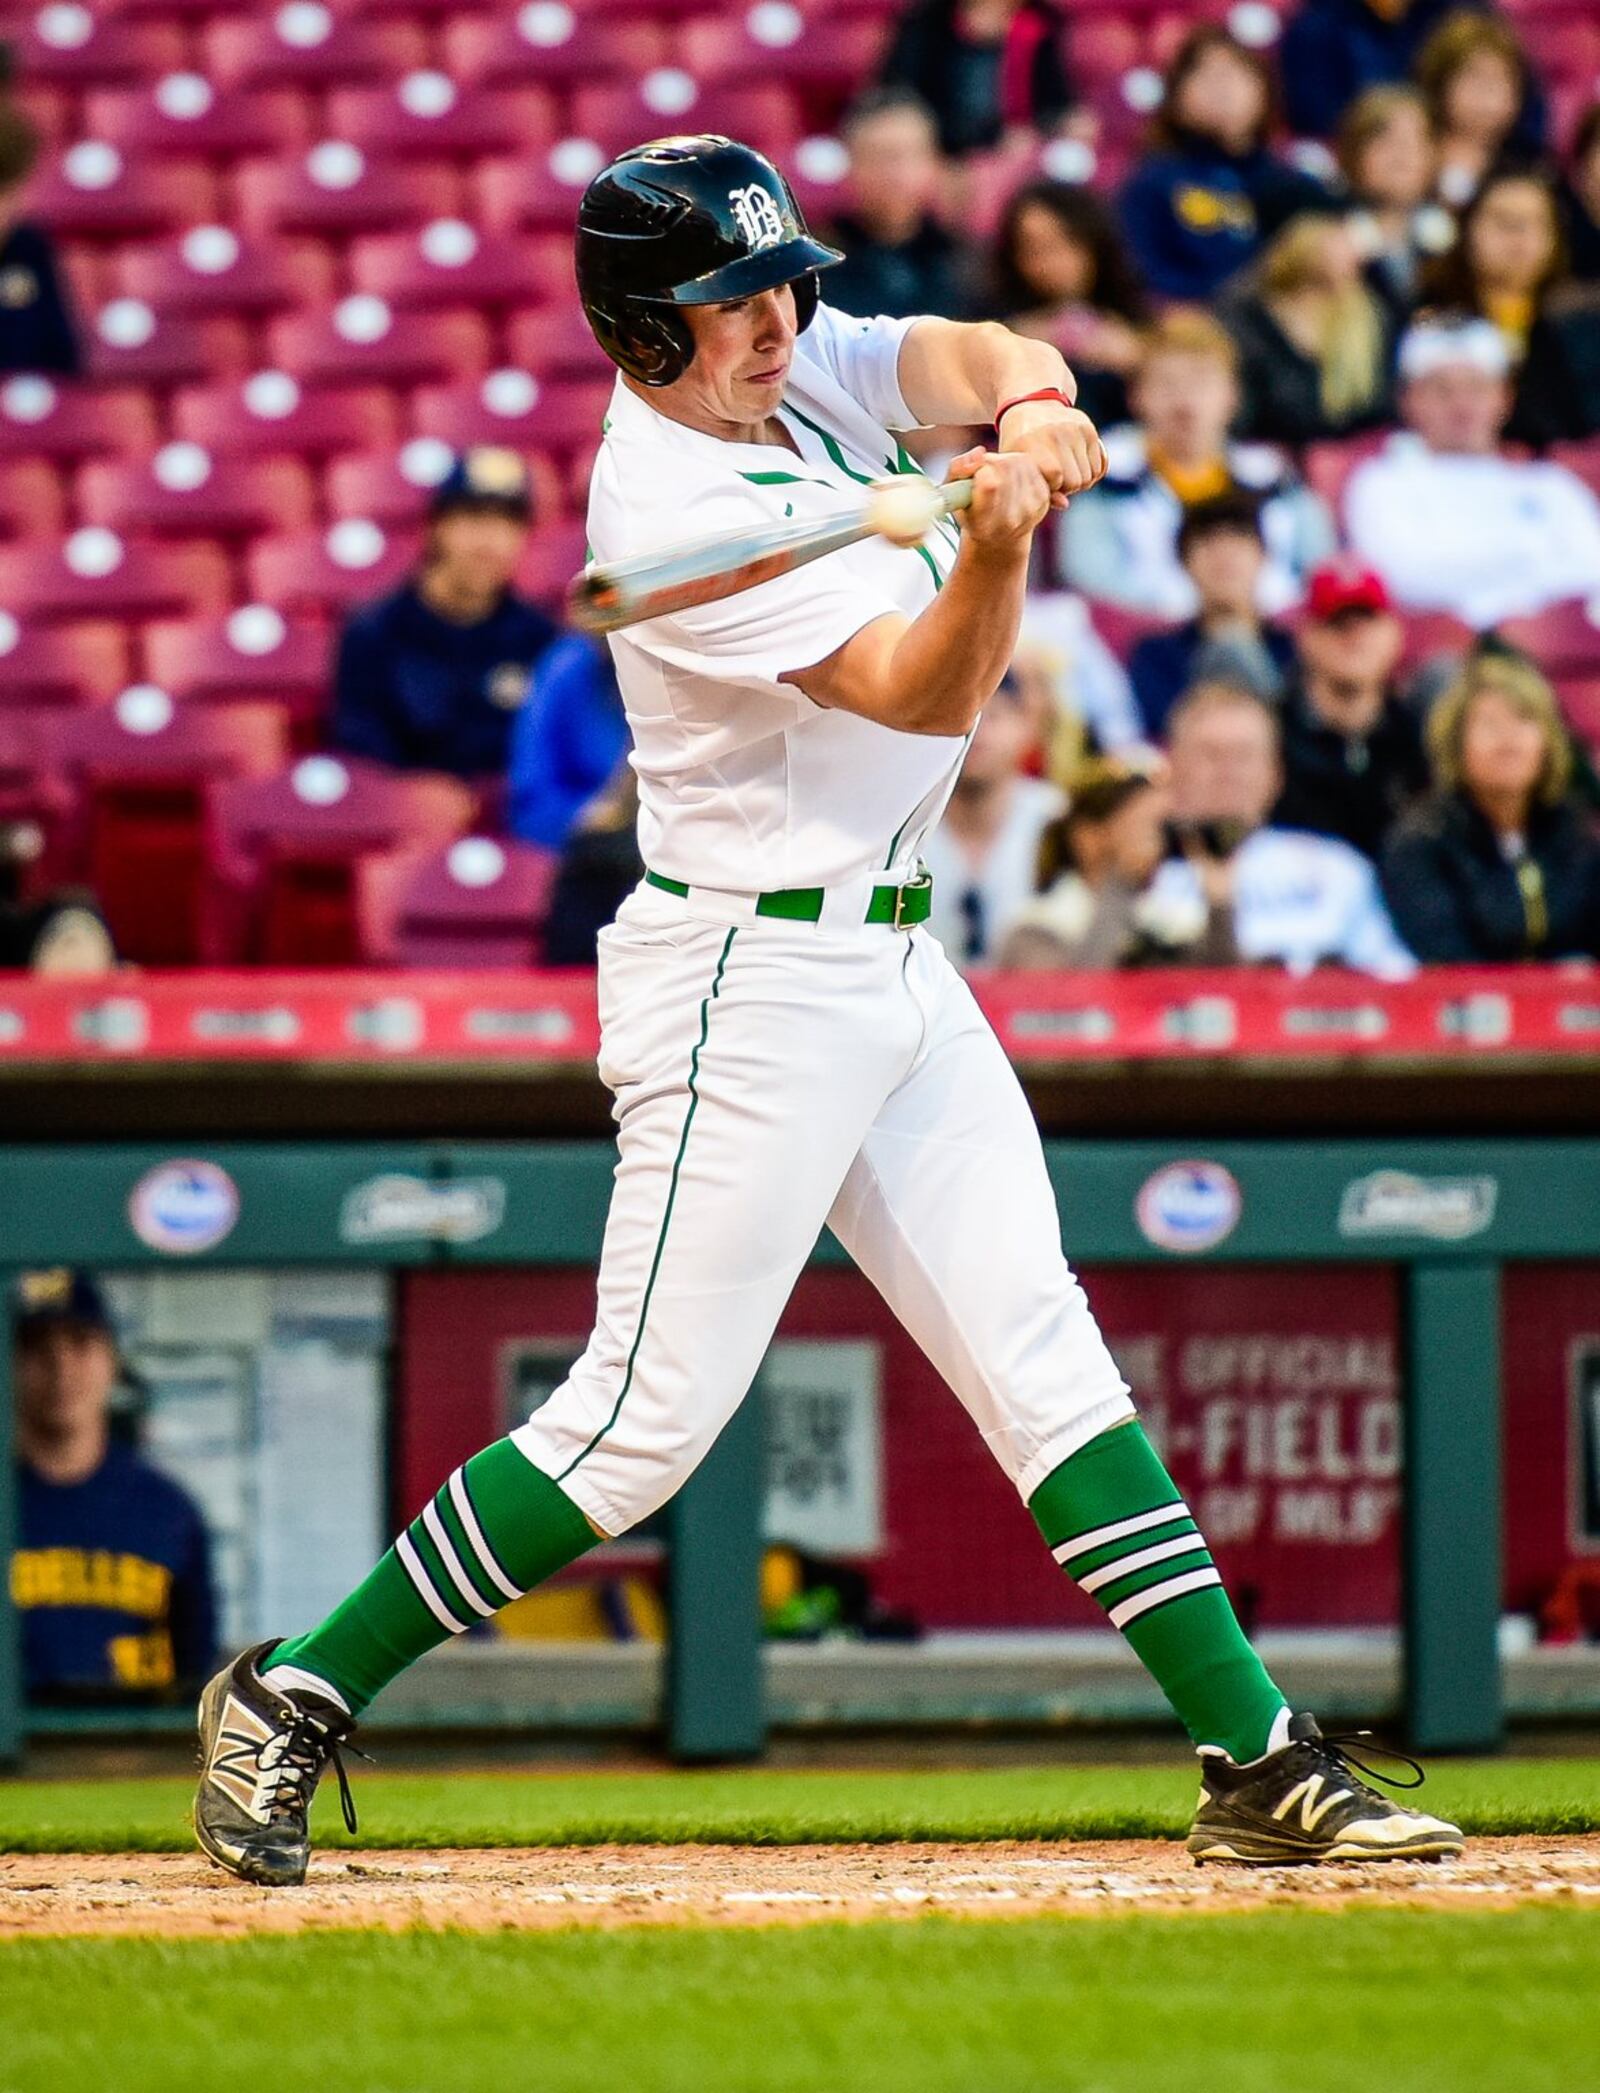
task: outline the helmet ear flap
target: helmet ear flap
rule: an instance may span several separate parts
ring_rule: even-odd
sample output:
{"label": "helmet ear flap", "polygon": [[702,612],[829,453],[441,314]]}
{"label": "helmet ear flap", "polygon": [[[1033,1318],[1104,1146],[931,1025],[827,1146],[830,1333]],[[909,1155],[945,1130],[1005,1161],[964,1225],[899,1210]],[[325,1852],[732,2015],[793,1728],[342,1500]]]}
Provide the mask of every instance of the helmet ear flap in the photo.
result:
{"label": "helmet ear flap", "polygon": [[693,353],[693,339],[686,322],[678,314],[639,301],[623,300],[616,306],[593,304],[587,308],[592,329],[603,349],[623,371],[651,388],[671,385],[687,368]]}
{"label": "helmet ear flap", "polygon": [[794,281],[792,286],[795,304],[797,332],[805,332],[813,320],[819,300],[819,281],[816,271],[811,271]]}

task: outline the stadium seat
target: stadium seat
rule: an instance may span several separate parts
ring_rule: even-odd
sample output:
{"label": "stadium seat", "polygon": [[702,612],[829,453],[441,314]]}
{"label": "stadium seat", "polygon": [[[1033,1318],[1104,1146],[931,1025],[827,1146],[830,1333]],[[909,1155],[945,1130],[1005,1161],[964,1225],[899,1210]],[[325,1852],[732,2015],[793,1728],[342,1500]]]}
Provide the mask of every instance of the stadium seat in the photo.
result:
{"label": "stadium seat", "polygon": [[60,534],[69,522],[67,483],[58,463],[42,457],[23,457],[0,459],[0,536],[8,539],[48,537]]}
{"label": "stadium seat", "polygon": [[334,298],[336,277],[329,250],[317,241],[280,239],[272,236],[243,237],[224,224],[194,227],[173,240],[156,245],[124,249],[115,259],[115,272],[120,291],[172,317],[199,316],[213,313],[254,315],[300,305],[317,306]]}
{"label": "stadium seat", "polygon": [[234,703],[268,699],[280,700],[289,711],[292,741],[300,747],[307,727],[322,713],[329,683],[331,638],[322,622],[286,617],[268,604],[245,604],[221,614],[195,619],[160,621],[145,627],[141,638],[145,675],[180,701],[190,703]]}
{"label": "stadium seat", "polygon": [[352,287],[385,299],[394,307],[412,310],[468,305],[491,310],[535,304],[554,294],[572,295],[571,243],[564,243],[558,264],[563,273],[554,279],[548,251],[535,239],[479,230],[462,218],[433,220],[414,231],[361,238],[351,244],[348,263]]}
{"label": "stadium seat", "polygon": [[372,153],[404,156],[477,158],[485,155],[511,153],[553,142],[556,134],[556,109],[547,91],[528,85],[494,88],[460,85],[445,72],[428,70],[408,74],[392,85],[336,90],[327,100],[329,133]]}
{"label": "stadium seat", "polygon": [[229,560],[218,548],[204,545],[157,545],[126,541],[107,527],[90,525],[60,539],[0,547],[0,602],[18,619],[147,619],[224,608],[231,596]]}
{"label": "stadium seat", "polygon": [[418,544],[411,534],[390,535],[370,519],[347,518],[326,527],[256,541],[247,557],[247,580],[254,598],[283,610],[337,615],[399,586],[414,565]]}
{"label": "stadium seat", "polygon": [[531,536],[517,571],[517,585],[525,594],[548,609],[559,610],[570,584],[586,562],[586,526],[580,521],[566,521],[538,530]]}
{"label": "stadium seat", "polygon": [[1304,453],[1303,474],[1307,484],[1324,502],[1333,514],[1340,515],[1345,486],[1357,466],[1382,448],[1387,439],[1381,432],[1310,444]]}
{"label": "stadium seat", "polygon": [[706,88],[777,81],[806,90],[831,90],[828,98],[835,107],[875,71],[885,37],[882,22],[867,17],[808,22],[801,9],[785,0],[758,0],[743,9],[700,14],[683,23],[677,37],[677,61]]}
{"label": "stadium seat", "polygon": [[[333,459],[324,475],[324,500],[331,519],[369,517],[386,531],[420,529],[432,491],[446,475],[456,455],[450,446],[437,438],[419,436],[395,451]],[[532,482],[535,516],[551,520],[561,513],[563,494],[561,479],[551,462],[538,454],[522,454]]]}
{"label": "stadium seat", "polygon": [[157,433],[156,418],[149,397],[139,391],[92,391],[34,374],[18,374],[0,379],[0,459],[39,457],[62,459],[140,450],[153,446]]}
{"label": "stadium seat", "polygon": [[168,315],[144,300],[125,296],[112,299],[97,313],[86,344],[89,374],[100,381],[163,388],[241,373],[250,368],[249,332],[242,320],[222,313],[200,316]]}
{"label": "stadium seat", "polygon": [[172,404],[174,434],[199,442],[220,455],[317,457],[348,450],[372,450],[393,444],[398,434],[398,416],[392,394],[375,386],[308,390],[286,372],[262,369],[241,382],[195,388],[177,393]]}
{"label": "stadium seat", "polygon": [[29,886],[43,892],[61,876],[61,855],[50,847],[67,825],[72,803],[72,789],[67,779],[53,766],[49,753],[49,733],[53,716],[50,712],[20,708],[0,710],[0,822],[34,824],[46,840],[46,850],[30,869]]}
{"label": "stadium seat", "polygon": [[1579,601],[1565,601],[1531,616],[1507,620],[1497,628],[1503,638],[1529,655],[1549,677],[1600,675],[1600,605]]}
{"label": "stadium seat", "polygon": [[180,438],[165,445],[149,459],[94,462],[81,468],[77,484],[79,510],[86,523],[108,525],[115,531],[163,536],[242,538],[309,527],[315,512],[315,490],[306,465],[292,459],[252,460],[216,456],[202,445]]}
{"label": "stadium seat", "polygon": [[476,167],[473,184],[479,213],[485,226],[502,233],[558,232],[570,239],[582,193],[608,157],[600,145],[591,139],[570,136],[546,151],[504,160],[486,160]]}
{"label": "stadium seat", "polygon": [[257,232],[308,232],[335,238],[388,230],[401,230],[432,218],[457,214],[461,188],[456,170],[444,164],[369,155],[345,141],[323,139],[301,158],[249,160],[235,168],[234,183],[241,228]]}
{"label": "stadium seat", "polygon": [[606,377],[615,370],[597,341],[581,308],[573,302],[517,313],[508,324],[507,345],[513,364],[531,371],[542,381]]}
{"label": "stadium seat", "polygon": [[0,706],[8,712],[16,708],[41,708],[103,702],[128,685],[130,665],[127,632],[123,625],[110,621],[52,625],[20,620],[8,610],[0,610]]}
{"label": "stadium seat", "polygon": [[87,136],[104,140],[128,155],[177,155],[194,159],[231,160],[242,155],[304,150],[314,139],[312,112],[306,97],[291,89],[219,89],[202,74],[187,70],[167,74],[146,84],[95,91],[84,98],[83,127]]}
{"label": "stadium seat", "polygon": [[538,965],[558,858],[553,852],[474,834],[422,855],[402,854],[366,861],[358,880],[358,912],[364,959],[368,964],[398,964],[412,967],[516,969]]}
{"label": "stadium seat", "polygon": [[1548,454],[1551,461],[1560,464],[1585,482],[1596,494],[1600,496],[1600,439],[1592,438],[1581,442],[1552,444]]}
{"label": "stadium seat", "polygon": [[1410,612],[1405,615],[1405,644],[1402,658],[1405,666],[1413,669],[1451,657],[1464,656],[1476,638],[1475,630],[1463,621],[1446,612]]}
{"label": "stadium seat", "polygon": [[187,51],[183,25],[173,20],[130,20],[121,18],[115,9],[89,6],[74,0],[47,0],[32,11],[7,13],[5,33],[17,75],[27,81],[79,88],[124,82],[135,83],[181,67]]}
{"label": "stadium seat", "polygon": [[502,443],[518,448],[539,448],[561,458],[596,438],[614,387],[608,380],[542,384],[524,369],[510,368],[492,372],[478,385],[420,389],[412,398],[412,425],[417,434],[439,437],[458,451],[473,443]]}
{"label": "stadium seat", "polygon": [[[440,44],[445,65],[456,78],[475,85],[516,85],[567,86],[602,79],[640,78],[668,60],[671,39],[662,20],[614,18],[585,6],[580,14],[561,0],[531,0],[514,10],[485,14],[463,13],[446,25]],[[649,10],[636,6],[634,14],[641,17]]]}
{"label": "stadium seat", "polygon": [[374,293],[358,292],[341,299],[329,312],[289,313],[269,323],[266,334],[267,351],[278,366],[293,370],[308,383],[379,382],[401,388],[481,377],[490,362],[490,335],[486,321],[473,311],[397,313]]}
{"label": "stadium seat", "polygon": [[370,854],[440,846],[461,833],[470,818],[473,794],[459,781],[430,774],[400,774],[364,760],[314,755],[273,777],[224,785],[212,796],[208,850],[214,876],[204,935],[206,954],[215,964],[249,960],[278,965],[350,965],[361,959],[357,912],[358,866]]}
{"label": "stadium seat", "polygon": [[209,222],[218,215],[215,177],[203,161],[127,157],[118,147],[100,139],[81,139],[35,173],[26,189],[28,215],[61,237],[87,239],[149,237],[171,232],[189,224]]}
{"label": "stadium seat", "polygon": [[713,132],[745,140],[768,154],[786,155],[801,132],[797,107],[791,93],[779,84],[705,89],[680,67],[665,66],[647,72],[640,79],[575,88],[572,100],[572,128],[578,136],[596,141],[607,156],[669,131]]}
{"label": "stadium seat", "polygon": [[427,38],[420,25],[409,20],[372,21],[320,4],[320,0],[288,0],[270,13],[215,19],[201,32],[201,48],[207,72],[221,85],[260,87],[279,85],[325,87],[391,79],[427,64]]}

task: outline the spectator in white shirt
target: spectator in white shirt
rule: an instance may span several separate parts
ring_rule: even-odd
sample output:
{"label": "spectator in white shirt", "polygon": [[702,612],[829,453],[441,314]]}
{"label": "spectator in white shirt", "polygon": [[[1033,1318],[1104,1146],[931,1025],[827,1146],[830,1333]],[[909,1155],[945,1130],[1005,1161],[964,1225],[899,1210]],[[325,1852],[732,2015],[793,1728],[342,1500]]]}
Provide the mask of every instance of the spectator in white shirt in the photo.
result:
{"label": "spectator in white shirt", "polygon": [[1273,708],[1248,691],[1225,683],[1202,683],[1175,707],[1169,725],[1172,854],[1157,873],[1151,887],[1154,904],[1176,918],[1186,906],[1215,937],[1219,912],[1231,919],[1234,949],[1245,963],[1278,963],[1299,974],[1326,963],[1342,964],[1386,979],[1405,978],[1416,965],[1393,928],[1371,863],[1348,845],[1331,837],[1266,825],[1283,783],[1278,724]]}
{"label": "spectator in white shirt", "polygon": [[1349,542],[1363,562],[1379,570],[1398,605],[1411,610],[1448,612],[1481,630],[1558,602],[1600,593],[1600,503],[1582,481],[1561,465],[1499,455],[1498,444],[1512,405],[1509,354],[1501,331],[1485,319],[1415,325],[1405,337],[1400,351],[1401,409],[1407,427],[1351,475],[1344,503]]}
{"label": "spectator in white shirt", "polygon": [[1026,774],[1024,766],[1039,740],[1042,723],[1016,675],[1009,674],[983,711],[944,817],[923,846],[922,856],[935,881],[929,929],[959,967],[990,961],[1009,924],[1035,891],[1041,835],[1064,808],[1064,796],[1054,784]]}

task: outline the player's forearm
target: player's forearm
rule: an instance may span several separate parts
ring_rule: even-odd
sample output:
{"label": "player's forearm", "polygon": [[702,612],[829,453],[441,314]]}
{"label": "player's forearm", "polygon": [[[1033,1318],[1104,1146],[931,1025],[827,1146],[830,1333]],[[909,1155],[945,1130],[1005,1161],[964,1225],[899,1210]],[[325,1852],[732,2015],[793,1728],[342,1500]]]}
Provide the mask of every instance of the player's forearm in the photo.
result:
{"label": "player's forearm", "polygon": [[902,731],[938,735],[967,735],[1011,664],[1022,616],[1028,576],[1028,548],[985,551],[966,539],[940,594],[901,634],[884,672],[879,718]]}
{"label": "player's forearm", "polygon": [[898,360],[899,385],[908,406],[922,424],[989,425],[1004,401],[1053,387],[1076,399],[1077,384],[1063,356],[1050,344],[1015,334],[997,322],[961,323],[935,318],[920,318],[904,337]]}

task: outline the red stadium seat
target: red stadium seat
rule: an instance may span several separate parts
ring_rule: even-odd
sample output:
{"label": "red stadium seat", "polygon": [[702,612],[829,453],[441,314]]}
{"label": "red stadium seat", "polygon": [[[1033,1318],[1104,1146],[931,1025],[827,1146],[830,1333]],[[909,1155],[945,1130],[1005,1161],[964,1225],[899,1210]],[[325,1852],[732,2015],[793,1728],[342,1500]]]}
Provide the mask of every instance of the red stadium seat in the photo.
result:
{"label": "red stadium seat", "polygon": [[1404,615],[1405,639],[1402,662],[1409,668],[1419,668],[1448,657],[1464,657],[1477,635],[1468,624],[1446,612],[1411,612]]}
{"label": "red stadium seat", "polygon": [[166,314],[144,300],[121,296],[108,302],[97,315],[87,344],[89,373],[100,381],[166,387],[222,377],[249,370],[249,333],[240,319],[219,314],[196,317]]}
{"label": "red stadium seat", "polygon": [[247,557],[247,577],[254,598],[283,610],[342,615],[352,607],[397,588],[414,567],[418,541],[410,534],[391,536],[370,519],[345,518],[331,526],[257,541]]}
{"label": "red stadium seat", "polygon": [[1552,606],[1536,615],[1504,621],[1498,629],[1503,638],[1529,655],[1551,677],[1600,675],[1600,605],[1569,600]]}
{"label": "red stadium seat", "polygon": [[406,20],[368,21],[320,4],[320,0],[288,0],[271,13],[211,21],[201,36],[207,72],[224,86],[292,85],[322,87],[390,79],[427,64],[427,39],[419,24]]}
{"label": "red stadium seat", "polygon": [[83,127],[87,136],[107,141],[128,156],[153,154],[231,160],[242,155],[304,150],[316,137],[307,98],[293,90],[218,89],[199,72],[179,71],[140,86],[101,90],[85,97]]}
{"label": "red stadium seat", "polygon": [[267,347],[275,362],[311,383],[381,382],[403,388],[482,376],[490,360],[490,337],[486,320],[472,311],[396,314],[386,301],[372,293],[358,292],[342,300],[329,312],[288,314],[268,324]]}
{"label": "red stadium seat", "polygon": [[70,521],[66,479],[57,462],[37,456],[0,459],[0,535],[8,539],[50,537],[62,533]]}
{"label": "red stadium seat", "polygon": [[574,137],[562,140],[546,152],[500,161],[484,161],[476,170],[474,182],[479,212],[485,225],[501,233],[550,232],[570,236],[584,189],[606,160],[606,152],[593,140]]}
{"label": "red stadium seat", "polygon": [[51,625],[18,620],[10,611],[0,611],[0,707],[53,707],[105,701],[129,682],[129,651],[126,628],[114,621]]}
{"label": "red stadium seat", "polygon": [[1306,483],[1337,516],[1341,511],[1345,486],[1357,466],[1378,452],[1387,440],[1382,432],[1317,443],[1308,446],[1304,455],[1303,470]]}
{"label": "red stadium seat", "polygon": [[473,794],[457,780],[426,774],[399,774],[371,762],[322,755],[307,757],[279,776],[224,786],[212,797],[210,854],[215,876],[205,942],[213,962],[245,959],[280,965],[354,964],[360,959],[357,907],[358,866],[370,854],[436,846],[461,833],[470,818]]}
{"label": "red stadium seat", "polygon": [[507,327],[507,344],[513,363],[532,371],[542,381],[607,376],[614,368],[597,342],[582,309],[573,303],[517,313]]}
{"label": "red stadium seat", "polygon": [[115,259],[120,291],[172,317],[270,312],[298,304],[315,305],[331,300],[335,292],[335,273],[329,251],[317,241],[280,239],[270,236],[243,237],[224,225],[196,226],[174,240],[154,246],[124,249]]}
{"label": "red stadium seat", "polygon": [[1600,496],[1600,439],[1592,438],[1582,442],[1558,443],[1552,446],[1549,453],[1550,461],[1559,463],[1586,483],[1596,494]]}
{"label": "red stadium seat", "polygon": [[[639,78],[665,62],[671,49],[665,22],[642,19],[609,19],[584,7],[581,17],[561,0],[532,0],[510,12],[485,14],[463,13],[445,27],[442,40],[443,61],[451,73],[465,82],[484,85],[568,85],[606,78]],[[637,6],[633,12],[642,16],[649,10]]]}
{"label": "red stadium seat", "polygon": [[[48,712],[22,708],[0,711],[0,821],[33,823],[43,832],[48,844],[60,836],[71,811],[71,786],[51,761],[49,743],[53,716]],[[30,870],[41,892],[61,876],[61,849],[49,850]]]}
{"label": "red stadium seat", "polygon": [[127,157],[115,146],[99,139],[81,139],[33,176],[27,188],[27,213],[59,236],[102,239],[156,236],[217,217],[216,181],[202,161],[169,161]]}
{"label": "red stadium seat", "polygon": [[829,88],[836,103],[873,76],[885,41],[883,22],[867,18],[809,22],[799,8],[783,0],[757,0],[741,10],[698,15],[682,24],[677,41],[677,59],[705,88],[777,81],[805,89]]}
{"label": "red stadium seat", "polygon": [[175,395],[172,418],[175,435],[199,442],[217,453],[244,456],[322,456],[343,451],[379,449],[397,441],[398,417],[393,396],[377,386],[308,390],[286,372],[265,369],[238,383],[200,387]]}
{"label": "red stadium seat", "polygon": [[572,98],[572,125],[577,135],[597,141],[608,156],[667,132],[714,132],[745,140],[761,150],[782,157],[790,151],[801,131],[797,107],[789,91],[779,84],[702,89],[685,70],[670,66],[652,70],[636,81],[577,88]]}
{"label": "red stadium seat", "polygon": [[548,609],[560,609],[571,582],[585,564],[587,527],[580,521],[557,522],[532,534],[515,576],[522,592]]}
{"label": "red stadium seat", "polygon": [[322,710],[329,682],[330,638],[320,621],[286,618],[270,605],[249,604],[205,618],[158,622],[145,627],[142,638],[145,670],[149,679],[184,702],[229,703],[267,699],[280,701],[288,708],[292,723],[309,720]]}
{"label": "red stadium seat", "polygon": [[78,88],[121,82],[135,83],[177,68],[185,61],[186,41],[182,25],[173,21],[132,21],[120,18],[114,9],[90,7],[75,0],[56,0],[7,21],[5,36],[12,49],[16,72],[24,80]]}
{"label": "red stadium seat", "polygon": [[309,527],[315,512],[315,493],[310,473],[302,462],[290,459],[258,460],[218,457],[200,445],[181,438],[164,446],[149,459],[98,462],[83,466],[78,479],[79,508],[85,521],[121,531],[190,538],[205,537],[240,538]]}
{"label": "red stadium seat", "polygon": [[20,374],[0,379],[0,458],[47,457],[62,459],[138,450],[152,446],[158,431],[150,399],[141,392],[90,391],[33,374]]}
{"label": "red stadium seat", "polygon": [[550,144],[556,136],[555,109],[549,94],[532,86],[492,88],[462,87],[445,72],[427,70],[408,74],[391,86],[352,88],[334,92],[327,103],[329,132],[377,155],[474,158]]}
{"label": "red stadium seat", "polygon": [[369,156],[348,142],[324,139],[300,159],[246,161],[235,170],[234,181],[241,228],[257,232],[311,232],[334,238],[405,228],[432,218],[456,214],[460,202],[458,176],[450,166]]}
{"label": "red stadium seat", "polygon": [[219,549],[202,545],[156,545],[125,541],[105,526],[84,526],[63,539],[0,548],[0,601],[19,619],[151,618],[224,608],[231,595],[229,562]]}
{"label": "red stadium seat", "polygon": [[371,964],[400,964],[413,967],[514,969],[538,965],[558,859],[555,854],[526,844],[498,842],[483,836],[466,836],[430,853],[367,861],[360,876],[358,909],[365,961]]}
{"label": "red stadium seat", "polygon": [[416,433],[439,437],[459,451],[474,443],[508,444],[516,448],[539,448],[561,457],[596,439],[613,390],[610,380],[542,384],[525,370],[510,368],[492,372],[478,385],[418,390],[412,401],[412,422]]}
{"label": "red stadium seat", "polygon": [[[437,437],[417,437],[394,452],[340,458],[329,463],[324,480],[324,498],[331,518],[371,518],[387,532],[419,529],[424,522],[431,493],[447,473],[457,453]],[[562,481],[551,463],[541,456],[523,454],[532,484],[535,515],[541,520],[559,516],[562,505]]]}
{"label": "red stadium seat", "polygon": [[513,235],[480,231],[463,219],[448,218],[431,221],[415,231],[377,235],[353,242],[349,254],[350,280],[355,289],[385,298],[392,306],[411,310],[466,305],[498,309],[536,303],[555,293],[570,296],[573,288],[570,243],[564,243],[558,259],[561,274],[554,279],[549,257],[538,242]]}

